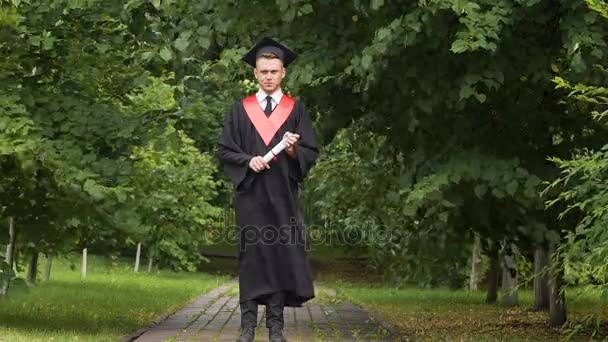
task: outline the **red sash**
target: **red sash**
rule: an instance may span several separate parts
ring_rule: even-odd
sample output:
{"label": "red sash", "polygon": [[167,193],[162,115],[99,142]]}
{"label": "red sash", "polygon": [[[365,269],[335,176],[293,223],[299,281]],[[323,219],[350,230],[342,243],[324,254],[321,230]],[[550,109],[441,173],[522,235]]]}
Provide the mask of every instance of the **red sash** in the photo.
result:
{"label": "red sash", "polygon": [[248,116],[253,125],[267,147],[269,145],[272,139],[279,129],[287,119],[292,111],[295,104],[295,100],[287,95],[283,95],[280,102],[268,118],[261,108],[261,107],[255,95],[251,95],[243,99],[243,105]]}

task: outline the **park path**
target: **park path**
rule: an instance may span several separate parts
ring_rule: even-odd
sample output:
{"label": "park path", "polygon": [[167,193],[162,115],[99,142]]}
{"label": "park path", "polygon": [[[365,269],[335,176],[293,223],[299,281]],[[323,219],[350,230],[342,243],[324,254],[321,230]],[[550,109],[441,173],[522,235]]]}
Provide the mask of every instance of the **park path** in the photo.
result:
{"label": "park path", "polygon": [[[300,308],[285,308],[285,323],[284,334],[288,341],[395,341],[393,328],[383,321],[350,302],[340,302],[335,299],[335,292],[316,284],[317,297]],[[199,341],[234,341],[239,334],[240,320],[240,309],[238,303],[238,284],[232,281],[196,299],[192,303],[158,323],[140,331],[127,338],[125,341],[148,342],[156,342],[167,341],[176,342]],[[258,322],[256,341],[268,341],[268,331],[265,327],[264,307],[259,305]]]}

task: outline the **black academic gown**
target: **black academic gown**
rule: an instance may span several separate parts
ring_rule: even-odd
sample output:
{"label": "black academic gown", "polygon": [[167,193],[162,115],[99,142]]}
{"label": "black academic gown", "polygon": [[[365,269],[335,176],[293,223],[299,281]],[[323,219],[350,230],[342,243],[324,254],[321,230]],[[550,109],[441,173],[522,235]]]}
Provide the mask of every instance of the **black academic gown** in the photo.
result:
{"label": "black academic gown", "polygon": [[[318,147],[314,137],[310,116],[304,104],[296,100],[292,111],[273,137],[270,143],[266,145],[245,111],[243,101],[236,102],[226,117],[222,134],[219,143],[219,155],[227,175],[235,185],[236,199],[235,203],[237,231],[239,235],[239,273],[240,303],[253,300],[265,305],[267,296],[278,291],[286,291],[285,306],[300,306],[314,296],[312,273],[306,254],[307,238],[302,215],[298,202],[299,185],[318,158]],[[292,159],[283,151],[269,163],[270,169],[257,173],[248,168],[248,163],[252,157],[258,155],[262,156],[280,141],[286,131],[300,134],[300,139],[296,149],[298,158]]]}

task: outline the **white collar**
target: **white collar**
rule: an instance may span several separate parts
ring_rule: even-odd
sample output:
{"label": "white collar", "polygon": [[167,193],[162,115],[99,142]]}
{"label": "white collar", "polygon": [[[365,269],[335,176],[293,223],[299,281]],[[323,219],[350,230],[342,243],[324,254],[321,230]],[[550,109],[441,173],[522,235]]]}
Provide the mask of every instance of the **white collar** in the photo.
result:
{"label": "white collar", "polygon": [[277,105],[281,101],[283,94],[281,88],[279,88],[274,92],[272,94],[268,94],[265,92],[260,88],[256,94],[256,97],[259,103],[262,103],[262,101],[265,101],[267,96],[271,96],[274,101]]}

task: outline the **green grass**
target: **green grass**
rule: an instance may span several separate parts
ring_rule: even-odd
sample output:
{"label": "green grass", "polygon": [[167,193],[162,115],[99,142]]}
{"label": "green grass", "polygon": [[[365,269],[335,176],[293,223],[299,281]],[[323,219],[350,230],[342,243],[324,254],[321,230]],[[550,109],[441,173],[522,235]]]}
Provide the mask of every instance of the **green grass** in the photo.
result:
{"label": "green grass", "polygon": [[[103,258],[91,257],[89,261],[89,267],[86,281],[81,280],[77,259],[60,259],[54,261],[50,282],[38,284],[32,287],[17,284],[10,289],[7,297],[0,300],[0,341],[115,341],[146,326],[166,313],[173,312],[200,295],[228,280],[228,276],[197,273],[175,273],[167,271],[158,271],[151,273],[134,273],[130,263],[114,262]],[[40,265],[44,267],[44,259]]]}
{"label": "green grass", "polygon": [[[520,307],[506,308],[498,304],[490,305],[485,303],[485,293],[480,291],[436,289],[403,288],[399,289],[353,282],[331,281],[326,285],[336,287],[339,298],[350,300],[356,303],[365,305],[392,324],[399,332],[401,336],[406,336],[413,340],[432,341],[556,341],[566,336],[568,331],[548,327],[548,312],[535,312],[531,310],[533,295],[530,290],[519,291]],[[599,298],[598,292],[578,291],[571,291],[567,299],[570,320],[574,321],[579,320],[592,311]],[[588,340],[588,336],[579,336],[573,340]]]}
{"label": "green grass", "polygon": [[[567,336],[571,330],[550,328],[548,324],[548,312],[532,312],[533,293],[529,290],[519,290],[520,307],[507,308],[500,305],[500,295],[497,304],[485,304],[485,291],[450,290],[446,289],[421,289],[416,287],[396,288],[388,285],[380,274],[368,271],[364,261],[328,261],[322,264],[315,279],[326,287],[335,289],[337,293],[336,300],[348,300],[358,304],[363,304],[396,328],[400,336],[406,337],[411,341],[557,341]],[[601,294],[597,290],[577,288],[567,290],[567,302],[569,321],[576,325],[597,309]],[[590,341],[590,335],[588,331],[576,336],[573,341]],[[608,313],[605,306],[600,314],[604,322],[608,321]]]}

